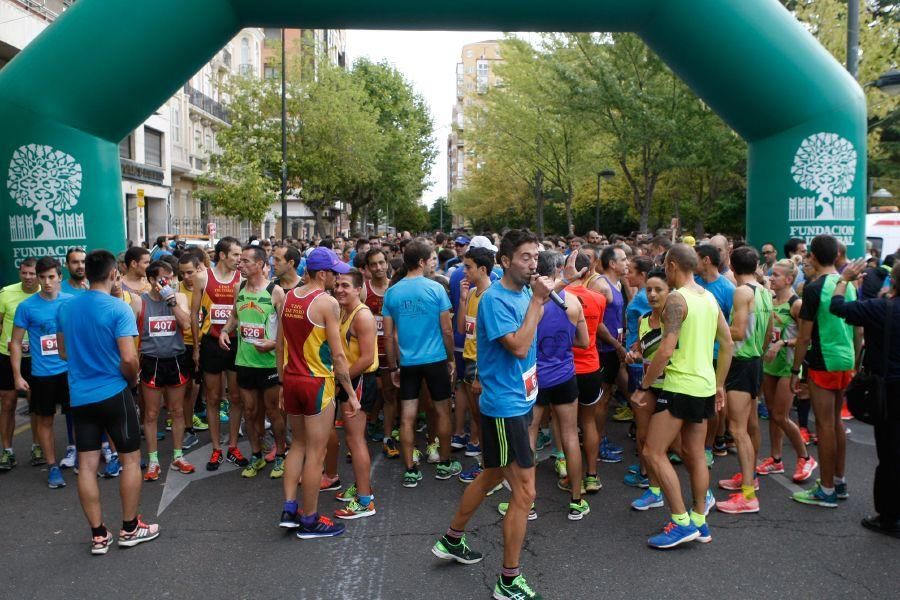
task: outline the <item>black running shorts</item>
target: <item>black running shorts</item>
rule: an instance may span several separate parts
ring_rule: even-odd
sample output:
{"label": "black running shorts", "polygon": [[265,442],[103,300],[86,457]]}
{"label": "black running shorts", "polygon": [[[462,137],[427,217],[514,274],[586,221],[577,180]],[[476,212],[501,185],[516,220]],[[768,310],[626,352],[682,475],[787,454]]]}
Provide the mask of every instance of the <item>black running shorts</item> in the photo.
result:
{"label": "black running shorts", "polygon": [[600,353],[600,360],[603,382],[609,385],[615,385],[621,364],[618,353],[614,350],[612,351],[605,351]]}
{"label": "black running shorts", "polygon": [[122,391],[105,400],[87,405],[72,407],[70,412],[73,416],[77,452],[99,451],[101,447],[101,438],[105,431],[121,455],[139,450],[141,442],[141,428],[136,403],[127,385]]}
{"label": "black running shorts", "polygon": [[199,364],[200,370],[206,374],[220,374],[225,371],[235,371],[236,367],[235,364],[238,342],[237,338],[231,338],[231,351],[224,350],[219,346],[218,339],[210,335],[205,335],[201,340]]}
{"label": "black running shorts", "polygon": [[744,392],[749,394],[753,398],[757,398],[759,395],[762,377],[762,363],[759,357],[753,358],[742,358],[734,357],[732,361],[726,380],[725,387],[726,391]]}
{"label": "black running shorts", "polygon": [[398,400],[413,400],[418,399],[422,381],[425,381],[433,401],[439,401],[448,400],[451,395],[451,384],[446,360],[438,362],[411,366],[400,366],[400,382]]}
{"label": "black running shorts", "polygon": [[519,416],[504,418],[496,418],[481,414],[481,439],[484,468],[499,468],[507,466],[514,462],[524,469],[534,467],[536,463],[534,451],[532,450],[529,433],[529,427],[532,421],[532,410],[525,414]]}
{"label": "black running shorts", "polygon": [[70,406],[67,372],[51,376],[32,376],[29,382],[31,391],[29,403],[30,412],[39,416],[54,416],[59,405],[63,414],[69,414]]}
{"label": "black running shorts", "polygon": [[715,395],[707,397],[698,397],[662,390],[657,397],[655,413],[668,410],[675,418],[694,423],[701,423],[705,420],[715,416]]}
{"label": "black running shorts", "polygon": [[244,390],[263,391],[280,384],[280,382],[276,368],[258,368],[241,366],[237,366],[236,369],[237,382],[239,387]]}
{"label": "black running shorts", "polygon": [[557,385],[548,387],[539,387],[536,403],[540,406],[544,407],[550,405],[562,405],[574,402],[578,397],[578,385],[575,376]]}
{"label": "black running shorts", "polygon": [[592,373],[582,374],[576,375],[578,390],[578,396],[579,404],[583,406],[592,406],[598,403],[602,396],[603,390],[602,385],[604,381],[602,369]]}
{"label": "black running shorts", "polygon": [[162,389],[166,387],[177,387],[186,384],[190,379],[190,370],[184,363],[184,354],[169,358],[158,358],[146,355],[141,355],[140,366],[140,380],[143,385],[155,389]]}
{"label": "black running shorts", "polygon": [[[15,383],[11,366],[11,360],[10,355],[0,354],[0,390],[4,391],[15,390]],[[23,378],[30,381],[31,375],[31,357],[22,357],[21,362],[21,373]]]}

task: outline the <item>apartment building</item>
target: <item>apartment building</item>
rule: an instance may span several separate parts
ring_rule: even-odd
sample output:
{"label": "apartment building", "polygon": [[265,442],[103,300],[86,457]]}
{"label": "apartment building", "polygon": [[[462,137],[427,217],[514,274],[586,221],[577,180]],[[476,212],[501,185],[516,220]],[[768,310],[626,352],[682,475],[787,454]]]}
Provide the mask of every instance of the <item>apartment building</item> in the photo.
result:
{"label": "apartment building", "polygon": [[[465,133],[470,124],[474,107],[480,103],[483,96],[492,88],[502,83],[494,72],[495,66],[502,60],[499,40],[488,40],[462,46],[460,61],[456,65],[456,102],[452,110],[451,130],[447,142],[447,194],[449,199],[453,192],[465,185],[466,175],[478,166],[473,150],[466,148]],[[454,227],[464,226],[461,217],[454,216]]]}

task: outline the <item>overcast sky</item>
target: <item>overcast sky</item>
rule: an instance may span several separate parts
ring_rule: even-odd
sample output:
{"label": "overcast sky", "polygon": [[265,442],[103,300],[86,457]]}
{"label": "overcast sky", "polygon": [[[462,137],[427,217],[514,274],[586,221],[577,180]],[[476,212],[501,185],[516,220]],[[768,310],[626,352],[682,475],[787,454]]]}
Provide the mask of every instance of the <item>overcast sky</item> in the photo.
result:
{"label": "overcast sky", "polygon": [[456,65],[460,59],[462,46],[469,43],[502,38],[502,32],[371,31],[365,30],[350,30],[347,37],[348,54],[351,61],[361,57],[367,57],[374,61],[387,60],[406,76],[418,93],[424,97],[430,108],[435,128],[434,134],[440,153],[433,167],[431,176],[432,184],[422,197],[429,207],[435,199],[446,194],[447,181],[446,172],[446,144],[456,92]]}

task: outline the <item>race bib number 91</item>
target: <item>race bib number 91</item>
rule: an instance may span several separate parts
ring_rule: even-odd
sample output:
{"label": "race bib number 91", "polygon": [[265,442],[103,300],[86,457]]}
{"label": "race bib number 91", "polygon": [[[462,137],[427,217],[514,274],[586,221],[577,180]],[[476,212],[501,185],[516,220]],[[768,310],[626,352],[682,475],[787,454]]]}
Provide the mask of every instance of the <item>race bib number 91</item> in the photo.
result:
{"label": "race bib number 91", "polygon": [[57,335],[54,334],[41,336],[40,340],[41,346],[41,354],[44,356],[55,355],[59,354],[57,339]]}
{"label": "race bib number 91", "polygon": [[232,305],[212,304],[210,311],[210,320],[211,324],[220,325],[226,324],[232,312],[233,307]]}

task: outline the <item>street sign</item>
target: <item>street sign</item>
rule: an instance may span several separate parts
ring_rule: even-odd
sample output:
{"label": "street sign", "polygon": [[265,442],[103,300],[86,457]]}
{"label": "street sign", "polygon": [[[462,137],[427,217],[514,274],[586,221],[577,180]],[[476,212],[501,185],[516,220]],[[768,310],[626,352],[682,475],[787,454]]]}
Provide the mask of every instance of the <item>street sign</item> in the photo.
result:
{"label": "street sign", "polygon": [[145,194],[145,190],[142,188],[137,188],[137,207],[141,208],[145,207],[145,202],[144,198]]}

